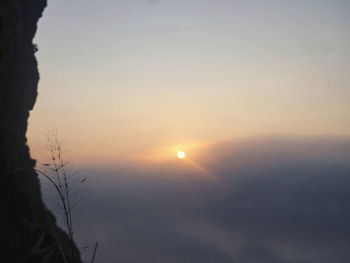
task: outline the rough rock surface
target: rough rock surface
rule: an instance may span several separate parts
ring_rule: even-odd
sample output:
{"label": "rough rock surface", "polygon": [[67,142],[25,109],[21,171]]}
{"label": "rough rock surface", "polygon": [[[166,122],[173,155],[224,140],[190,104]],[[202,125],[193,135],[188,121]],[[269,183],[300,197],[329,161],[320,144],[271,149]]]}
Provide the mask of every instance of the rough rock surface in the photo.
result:
{"label": "rough rock surface", "polygon": [[29,111],[33,108],[37,95],[37,86],[39,78],[37,63],[35,56],[36,48],[32,41],[36,31],[38,21],[46,5],[46,0],[0,0],[0,180],[0,262],[4,263],[29,262],[81,262],[79,252],[69,239],[65,233],[56,226],[55,218],[46,208],[42,201],[39,181],[34,169],[35,161],[31,159],[26,142],[26,133]]}

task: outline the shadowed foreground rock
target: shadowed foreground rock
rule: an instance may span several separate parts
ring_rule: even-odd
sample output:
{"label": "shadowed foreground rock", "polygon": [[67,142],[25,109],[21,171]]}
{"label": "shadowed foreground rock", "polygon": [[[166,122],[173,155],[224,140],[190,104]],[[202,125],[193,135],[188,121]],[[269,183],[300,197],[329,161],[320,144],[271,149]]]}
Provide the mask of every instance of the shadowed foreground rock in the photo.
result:
{"label": "shadowed foreground rock", "polygon": [[36,59],[34,55],[36,48],[32,43],[36,30],[38,21],[46,5],[46,0],[0,0],[0,180],[0,262],[4,263],[37,262],[81,262],[79,252],[69,239],[65,233],[56,226],[55,218],[46,208],[42,200],[38,177],[34,170],[35,161],[31,159],[25,138],[29,111],[33,108],[37,95],[37,86],[39,78]]}

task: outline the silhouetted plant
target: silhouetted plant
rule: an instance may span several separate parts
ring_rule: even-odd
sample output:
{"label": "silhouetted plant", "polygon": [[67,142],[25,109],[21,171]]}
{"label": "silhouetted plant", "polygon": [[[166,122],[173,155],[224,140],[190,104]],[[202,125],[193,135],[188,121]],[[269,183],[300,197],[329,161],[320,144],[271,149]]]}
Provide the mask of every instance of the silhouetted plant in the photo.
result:
{"label": "silhouetted plant", "polygon": [[75,198],[72,186],[73,181],[72,180],[75,174],[68,173],[66,169],[68,162],[64,158],[63,147],[63,143],[58,136],[57,131],[48,133],[47,138],[47,144],[49,151],[49,156],[50,162],[42,164],[47,168],[46,171],[37,169],[37,171],[47,179],[54,187],[59,198],[59,207],[62,213],[64,225],[67,233],[70,239],[73,240],[74,235],[72,215],[73,201]]}
{"label": "silhouetted plant", "polygon": [[[47,145],[49,152],[49,162],[43,163],[44,170],[36,169],[36,171],[47,179],[54,188],[58,196],[58,205],[60,214],[63,218],[64,226],[72,245],[71,253],[74,261],[77,256],[75,250],[74,243],[74,229],[73,224],[72,211],[77,202],[77,195],[74,186],[85,182],[87,178],[85,177],[77,176],[79,172],[70,172],[67,168],[69,161],[64,158],[64,146],[63,142],[59,137],[57,131],[49,131],[47,137]],[[92,263],[94,262],[98,246],[96,241],[91,261]]]}

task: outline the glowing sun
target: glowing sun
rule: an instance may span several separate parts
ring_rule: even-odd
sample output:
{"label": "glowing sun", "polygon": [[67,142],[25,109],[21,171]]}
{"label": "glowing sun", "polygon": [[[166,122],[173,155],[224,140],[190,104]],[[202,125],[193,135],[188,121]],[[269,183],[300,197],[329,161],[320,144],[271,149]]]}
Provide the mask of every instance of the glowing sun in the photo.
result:
{"label": "glowing sun", "polygon": [[181,151],[178,151],[177,153],[177,157],[180,159],[184,159],[186,156],[185,152]]}

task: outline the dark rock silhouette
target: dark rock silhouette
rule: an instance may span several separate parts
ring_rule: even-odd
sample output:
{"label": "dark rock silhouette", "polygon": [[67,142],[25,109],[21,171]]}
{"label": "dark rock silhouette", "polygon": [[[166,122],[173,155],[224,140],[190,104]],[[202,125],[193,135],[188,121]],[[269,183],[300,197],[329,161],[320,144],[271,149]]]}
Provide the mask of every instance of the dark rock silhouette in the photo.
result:
{"label": "dark rock silhouette", "polygon": [[35,161],[31,159],[26,141],[27,122],[29,115],[29,111],[33,108],[37,95],[37,87],[39,76],[36,60],[34,54],[38,48],[32,43],[37,27],[37,23],[46,5],[46,0],[27,1],[23,0],[0,0],[0,180],[0,262],[4,263],[29,262],[81,262],[79,253],[75,245],[70,241],[65,233],[57,227],[54,216],[46,208],[42,200],[38,177],[34,169]]}

